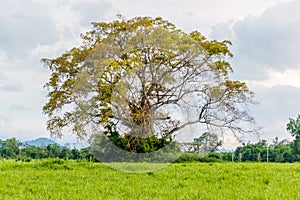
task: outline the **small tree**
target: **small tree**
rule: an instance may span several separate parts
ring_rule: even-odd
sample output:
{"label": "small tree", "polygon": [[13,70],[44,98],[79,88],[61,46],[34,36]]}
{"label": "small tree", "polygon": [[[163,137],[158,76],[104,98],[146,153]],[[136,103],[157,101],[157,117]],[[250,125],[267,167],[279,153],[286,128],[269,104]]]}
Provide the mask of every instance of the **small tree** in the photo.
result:
{"label": "small tree", "polygon": [[288,123],[287,125],[287,129],[291,134],[294,138],[295,137],[294,141],[292,143],[292,152],[295,157],[295,160],[298,161],[300,160],[300,115],[298,115],[296,119],[294,119],[290,118]]}
{"label": "small tree", "polygon": [[287,125],[287,129],[291,134],[292,136],[296,137],[300,137],[300,115],[298,115],[296,119],[294,119],[290,118],[288,123]]}
{"label": "small tree", "polygon": [[218,147],[222,145],[222,141],[220,140],[218,140],[218,136],[215,134],[207,132],[204,132],[199,138],[195,138],[194,141],[194,143],[198,148],[199,153],[201,151],[208,152],[212,152],[216,151]]}
{"label": "small tree", "polygon": [[19,153],[19,147],[20,147],[22,143],[16,140],[16,138],[11,138],[9,139],[4,140],[6,141],[2,141],[2,146],[1,144],[2,148],[1,147],[2,156],[5,158],[16,158]]}

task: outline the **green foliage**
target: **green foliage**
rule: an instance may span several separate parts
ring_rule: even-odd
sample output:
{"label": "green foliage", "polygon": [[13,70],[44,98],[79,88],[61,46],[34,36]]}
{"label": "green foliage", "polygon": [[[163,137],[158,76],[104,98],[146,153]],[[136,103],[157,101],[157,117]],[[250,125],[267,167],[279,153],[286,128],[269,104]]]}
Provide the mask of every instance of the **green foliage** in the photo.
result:
{"label": "green foliage", "polygon": [[[243,122],[252,123],[253,119],[247,112],[244,106],[252,103],[253,94],[243,82],[229,79],[229,75],[233,70],[228,60],[232,55],[229,49],[231,41],[224,41],[208,40],[197,31],[186,33],[176,28],[175,25],[159,17],[154,19],[149,17],[137,17],[129,20],[118,20],[111,22],[94,22],[92,30],[82,35],[83,42],[80,47],[76,47],[56,58],[42,60],[45,65],[51,72],[50,80],[44,85],[48,90],[48,101],[43,108],[44,113],[49,117],[47,128],[55,136],[62,136],[64,128],[71,129],[80,138],[87,136],[90,130],[108,130],[111,125],[120,126],[117,131],[119,135],[113,135],[109,138],[119,147],[132,152],[145,152],[154,151],[163,143],[172,139],[179,130],[196,123],[243,132],[238,123]],[[193,106],[194,120],[179,120],[170,114],[169,109],[175,107],[179,109],[186,109],[191,107],[188,101],[196,96],[198,98]],[[220,110],[225,113],[220,115]]]}
{"label": "green foliage", "polygon": [[[30,162],[36,159],[51,158],[58,158],[66,160],[79,160],[113,162],[127,161],[130,162],[173,162],[175,157],[176,162],[208,162],[233,161],[256,161],[267,162],[267,150],[268,152],[268,162],[300,162],[299,146],[300,142],[296,138],[293,142],[279,141],[275,137],[274,144],[268,145],[265,139],[254,144],[247,144],[236,148],[235,152],[213,152],[219,143],[215,135],[207,133],[198,138],[195,138],[195,143],[190,143],[199,148],[199,144],[206,143],[204,147],[209,149],[206,151],[188,151],[194,153],[184,153],[179,159],[177,155],[181,154],[179,145],[171,141],[167,141],[163,138],[149,137],[139,141],[137,152],[141,153],[141,155],[123,151],[122,148],[115,148],[122,146],[125,150],[130,142],[133,142],[130,137],[122,137],[116,132],[111,131],[113,134],[108,136],[110,141],[115,145],[108,144],[108,138],[103,135],[95,135],[90,147],[83,148],[79,150],[75,148],[71,149],[64,146],[60,146],[56,144],[50,144],[44,147],[38,147],[30,146],[22,147],[20,142],[13,138],[1,141],[0,152],[0,158],[9,159],[15,159],[19,161]],[[154,151],[155,151],[155,154],[148,154]],[[212,146],[208,145],[212,142]],[[213,136],[211,138],[207,136]]]}
{"label": "green foliage", "polygon": [[[293,199],[299,199],[299,183],[300,175],[299,171],[300,163],[290,164],[266,163],[193,163],[173,164],[159,170],[147,173],[139,174],[126,173],[119,171],[113,170],[102,164],[98,163],[79,162],[69,161],[56,161],[60,163],[53,163],[53,160],[34,161],[29,163],[16,162],[12,160],[0,161],[0,169],[1,173],[0,184],[0,199],[21,199],[25,200],[46,199],[64,199],[69,200],[84,199],[88,200],[97,199],[202,199]],[[54,168],[47,168],[44,162],[59,166],[68,165],[72,170],[67,170],[62,167]],[[139,169],[144,163],[135,164]]]}
{"label": "green foliage", "polygon": [[14,159],[29,162],[33,159],[54,158],[68,159],[79,160],[94,160],[93,156],[90,151],[89,148],[84,148],[80,150],[79,150],[75,148],[71,149],[64,146],[61,146],[57,144],[50,144],[46,146],[42,147],[32,146],[23,146],[21,142],[17,141],[15,138],[11,138],[3,141],[0,141],[0,158],[7,159]]}
{"label": "green foliage", "polygon": [[[276,137],[272,144],[268,144],[266,140],[263,140],[253,144],[248,143],[238,147],[236,149],[234,152],[218,152],[200,153],[202,154],[196,153],[184,153],[176,162],[185,162],[198,161],[202,162],[211,161],[229,161],[252,162],[276,162],[280,163],[289,162],[300,162],[300,142],[297,138],[293,142],[288,142],[287,140],[279,141]],[[200,140],[197,137],[196,140]]]}
{"label": "green foliage", "polygon": [[1,141],[1,156],[4,158],[16,158],[19,152],[19,146],[22,144],[15,139],[17,138],[11,138],[4,141]]}
{"label": "green foliage", "polygon": [[70,166],[69,166],[65,160],[60,159],[56,158],[57,159],[51,159],[43,160],[40,165],[40,166],[45,168],[47,169],[58,170],[60,169],[71,170]]}
{"label": "green foliage", "polygon": [[179,163],[200,162],[222,162],[222,160],[219,153],[214,153],[211,152],[203,154],[193,153],[183,153],[175,162],[175,163]]}
{"label": "green foliage", "polygon": [[[116,129],[115,126],[108,125],[106,128],[106,131],[104,131],[104,135],[109,139],[111,143],[124,150],[126,150],[130,152],[141,153],[147,153],[156,151],[164,147],[172,141],[163,137],[161,138],[156,137],[158,136],[153,135],[143,138],[139,138],[135,136],[128,134],[123,135],[125,136],[121,136]],[[94,145],[96,142],[98,146],[105,145],[100,143],[102,143],[106,141],[107,140],[101,141],[99,141],[105,139],[99,135],[97,135],[90,139]]]}
{"label": "green foliage", "polygon": [[290,132],[292,136],[298,136],[300,139],[300,115],[298,115],[296,119],[292,119],[292,118],[289,119],[289,123],[287,125],[287,130]]}
{"label": "green foliage", "polygon": [[[103,134],[96,134],[92,139],[90,151],[94,157],[98,160],[102,162],[164,162],[171,162],[179,156],[176,155],[181,154],[180,149],[176,142],[168,142],[163,138],[150,137],[137,140],[133,140],[136,138],[131,138],[127,136],[123,137],[118,137],[119,145],[117,146],[109,141],[113,141],[109,138],[108,138]],[[134,145],[138,148],[131,152],[125,150],[133,142],[137,142],[139,143]]]}
{"label": "green foliage", "polygon": [[267,155],[268,157],[268,161],[271,162],[293,162],[298,161],[297,157],[294,151],[293,150],[294,142],[288,143],[283,141],[276,144],[272,144],[270,145],[264,140],[261,141],[255,144],[247,144],[243,146],[239,147],[235,150],[234,155],[235,155],[234,160],[245,161],[257,161],[266,162],[267,160]]}
{"label": "green foliage", "polygon": [[[9,159],[15,159],[20,161],[29,162],[35,159],[52,158],[58,158],[66,160],[76,160],[99,161],[100,157],[100,161],[109,162],[120,162],[122,157],[123,161],[134,162],[173,162],[175,157],[176,162],[209,162],[232,161],[232,155],[234,161],[256,161],[267,162],[267,148],[268,150],[268,162],[295,162],[300,161],[299,150],[299,142],[296,138],[293,142],[279,141],[275,137],[274,144],[268,145],[264,139],[255,144],[247,144],[239,147],[233,152],[213,152],[220,142],[217,139],[214,134],[209,134],[207,133],[198,138],[195,138],[195,143],[190,143],[198,147],[201,142],[200,148],[203,148],[202,143],[205,143],[204,147],[209,149],[206,151],[188,151],[194,153],[184,153],[179,159],[177,155],[181,154],[179,145],[171,141],[167,141],[163,138],[149,137],[139,141],[137,152],[141,153],[141,157],[139,154],[134,155],[129,152],[124,152],[120,146],[126,149],[130,142],[133,142],[132,138],[128,137],[121,137],[118,132],[112,132],[113,134],[109,135],[109,139],[103,135],[95,135],[90,147],[83,148],[79,150],[75,148],[71,149],[64,146],[60,146],[56,144],[50,144],[44,147],[38,147],[30,146],[22,147],[20,142],[13,138],[1,141],[0,152],[0,158]],[[155,154],[148,154],[154,151],[155,151]],[[112,145],[107,141],[112,141]],[[213,146],[209,146],[212,141]],[[207,136],[213,136],[211,138]]]}
{"label": "green foliage", "polygon": [[216,151],[218,147],[222,145],[222,141],[220,141],[218,140],[218,136],[215,134],[207,132],[205,132],[198,138],[194,138],[194,141],[195,145],[198,145],[198,153],[199,151],[208,152],[212,152]]}
{"label": "green foliage", "polygon": [[300,161],[300,115],[298,115],[296,119],[292,119],[292,118],[289,119],[289,123],[287,125],[287,129],[291,134],[291,135],[295,137],[295,139],[292,144],[292,151],[294,159],[295,160]]}

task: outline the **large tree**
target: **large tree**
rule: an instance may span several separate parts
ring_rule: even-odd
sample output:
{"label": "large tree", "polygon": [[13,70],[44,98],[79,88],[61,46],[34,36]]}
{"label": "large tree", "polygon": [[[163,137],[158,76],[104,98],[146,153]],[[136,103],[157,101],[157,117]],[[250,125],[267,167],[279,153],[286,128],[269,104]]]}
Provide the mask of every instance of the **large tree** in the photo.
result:
{"label": "large tree", "polygon": [[136,147],[142,139],[155,137],[170,140],[180,131],[190,126],[201,125],[209,129],[213,127],[222,130],[230,129],[236,136],[245,131],[246,123],[252,123],[253,119],[248,112],[248,105],[252,103],[253,95],[244,82],[229,79],[229,74],[233,71],[228,60],[232,55],[229,49],[230,41],[224,41],[208,40],[197,31],[186,33],[178,29],[171,23],[161,18],[138,17],[128,20],[117,20],[110,23],[93,23],[94,28],[82,36],[83,41],[81,47],[76,47],[56,58],[42,60],[52,73],[49,82],[45,84],[48,90],[48,101],[43,108],[49,119],[47,128],[54,136],[62,136],[64,127],[73,132],[79,137],[84,137],[100,130],[108,136],[115,135],[120,138],[128,138],[127,150],[136,151]]}

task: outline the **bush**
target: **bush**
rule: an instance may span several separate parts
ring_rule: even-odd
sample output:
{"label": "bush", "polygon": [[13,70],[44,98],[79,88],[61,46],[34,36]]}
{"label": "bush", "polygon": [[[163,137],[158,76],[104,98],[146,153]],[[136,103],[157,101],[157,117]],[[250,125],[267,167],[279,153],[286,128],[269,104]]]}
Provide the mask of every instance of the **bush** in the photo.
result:
{"label": "bush", "polygon": [[72,168],[68,165],[67,161],[61,159],[55,158],[57,159],[51,159],[43,160],[39,166],[49,169],[56,170],[62,169],[69,170]]}
{"label": "bush", "polygon": [[175,163],[193,162],[221,162],[220,158],[218,153],[209,153],[205,154],[187,153],[183,153],[181,157],[176,160]]}

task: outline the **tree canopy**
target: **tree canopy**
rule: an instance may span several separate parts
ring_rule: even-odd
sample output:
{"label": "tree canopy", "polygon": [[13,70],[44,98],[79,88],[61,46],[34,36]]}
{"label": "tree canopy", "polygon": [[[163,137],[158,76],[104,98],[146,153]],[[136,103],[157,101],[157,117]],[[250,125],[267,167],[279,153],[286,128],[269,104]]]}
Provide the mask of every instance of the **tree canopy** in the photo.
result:
{"label": "tree canopy", "polygon": [[71,131],[81,138],[87,136],[91,133],[102,131],[108,136],[114,135],[120,138],[126,138],[128,150],[135,151],[136,147],[143,138],[162,138],[169,141],[180,131],[190,126],[201,125],[207,129],[216,128],[223,130],[230,130],[237,136],[244,131],[242,123],[254,123],[253,119],[249,114],[248,105],[253,103],[253,94],[244,82],[229,79],[229,74],[233,71],[228,59],[233,56],[229,49],[230,41],[224,41],[208,40],[197,31],[186,33],[176,28],[174,24],[161,18],[138,17],[128,20],[117,20],[109,23],[101,22],[95,22],[91,31],[81,35],[83,40],[81,47],[75,47],[56,58],[52,59],[45,58],[41,60],[51,71],[50,79],[45,85],[48,90],[48,101],[42,109],[49,118],[46,126],[53,136],[62,136],[64,129]]}

